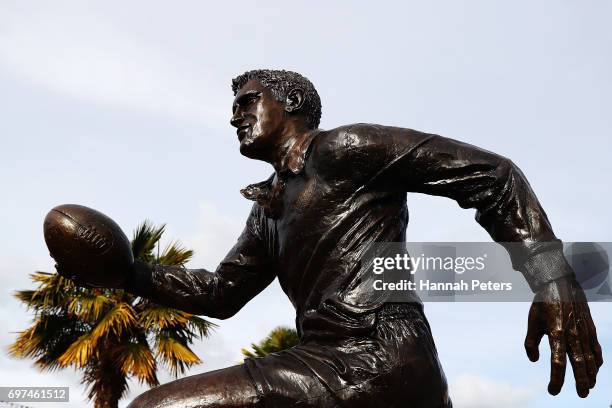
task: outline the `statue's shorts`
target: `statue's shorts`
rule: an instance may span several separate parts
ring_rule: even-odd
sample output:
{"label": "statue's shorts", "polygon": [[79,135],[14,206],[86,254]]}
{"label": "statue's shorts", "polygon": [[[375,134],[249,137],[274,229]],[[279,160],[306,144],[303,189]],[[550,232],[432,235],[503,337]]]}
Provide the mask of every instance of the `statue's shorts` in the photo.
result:
{"label": "statue's shorts", "polygon": [[191,376],[167,383],[143,393],[130,404],[129,408],[315,408],[451,408],[445,377],[439,363],[428,323],[419,304],[387,304],[377,314],[373,331],[366,336],[325,339],[319,337],[304,341],[290,349],[263,357],[245,360],[245,364]]}
{"label": "statue's shorts", "polygon": [[362,338],[345,338],[330,340],[317,338],[300,344],[290,349],[263,357],[244,360],[247,370],[257,390],[261,406],[268,408],[306,407],[329,408],[336,407],[359,408],[448,408],[452,407],[447,391],[446,379],[440,366],[429,325],[419,304],[388,304],[378,312],[376,327],[373,335]]}

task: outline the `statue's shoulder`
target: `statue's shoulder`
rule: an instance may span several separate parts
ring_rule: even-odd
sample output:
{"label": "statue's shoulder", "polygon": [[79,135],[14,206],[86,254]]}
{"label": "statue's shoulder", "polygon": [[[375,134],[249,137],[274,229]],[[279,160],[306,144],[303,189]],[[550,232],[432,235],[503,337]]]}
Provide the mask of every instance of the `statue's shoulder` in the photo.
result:
{"label": "statue's shoulder", "polygon": [[313,162],[319,170],[343,173],[358,165],[365,167],[376,164],[387,149],[385,145],[386,126],[366,123],[356,123],[322,131],[315,137],[312,149]]}
{"label": "statue's shoulder", "polygon": [[353,124],[345,125],[332,129],[322,131],[316,138],[315,149],[318,153],[326,156],[330,155],[339,158],[358,153],[364,149],[375,147],[386,132],[386,127],[381,125],[366,123],[357,123]]}

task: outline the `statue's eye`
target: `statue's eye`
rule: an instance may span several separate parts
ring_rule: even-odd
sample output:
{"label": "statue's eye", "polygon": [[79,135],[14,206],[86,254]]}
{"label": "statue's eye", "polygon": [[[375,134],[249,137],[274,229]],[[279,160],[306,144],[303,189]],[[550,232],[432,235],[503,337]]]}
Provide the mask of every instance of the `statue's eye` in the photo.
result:
{"label": "statue's eye", "polygon": [[246,101],[246,104],[249,105],[253,103],[258,99],[259,95],[257,94],[250,94],[252,95],[248,95],[248,97]]}
{"label": "statue's eye", "polygon": [[261,94],[260,92],[252,93],[246,94],[240,97],[237,102],[237,105],[243,108],[245,108],[249,106],[259,98]]}

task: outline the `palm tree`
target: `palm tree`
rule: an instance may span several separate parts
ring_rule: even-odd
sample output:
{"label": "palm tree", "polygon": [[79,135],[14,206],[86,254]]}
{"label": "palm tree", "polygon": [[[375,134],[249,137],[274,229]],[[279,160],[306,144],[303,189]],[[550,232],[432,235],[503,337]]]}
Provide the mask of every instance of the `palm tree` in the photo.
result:
{"label": "palm tree", "polygon": [[269,354],[290,348],[298,344],[299,338],[296,330],[286,327],[277,327],[269,333],[267,337],[257,344],[251,344],[253,351],[243,348],[241,351],[244,356],[252,358],[259,357],[264,357]]}
{"label": "palm tree", "polygon": [[[214,324],[194,315],[156,304],[117,289],[82,288],[56,273],[36,272],[30,276],[37,285],[37,289],[17,291],[15,296],[34,312],[33,325],[18,334],[16,341],[10,347],[9,354],[21,358],[34,358],[36,366],[43,370],[54,370],[70,366],[83,371],[82,382],[89,387],[88,398],[94,402],[96,408],[116,408],[120,400],[128,391],[127,379],[134,376],[139,382],[153,386],[160,385],[157,377],[158,361],[164,364],[175,378],[191,366],[202,362],[189,346],[194,340],[208,336]],[[193,251],[185,249],[178,241],[171,242],[160,255],[159,244],[166,226],[155,227],[147,220],[136,229],[132,242],[132,248],[135,259],[155,264],[174,265],[184,265],[193,255]]]}

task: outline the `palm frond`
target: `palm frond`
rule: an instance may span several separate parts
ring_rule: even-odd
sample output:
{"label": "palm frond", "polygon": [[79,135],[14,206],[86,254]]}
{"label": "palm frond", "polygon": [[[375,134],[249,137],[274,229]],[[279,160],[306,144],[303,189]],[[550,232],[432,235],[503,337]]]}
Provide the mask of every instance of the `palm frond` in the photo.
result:
{"label": "palm frond", "polygon": [[25,303],[28,308],[34,308],[37,306],[41,306],[42,304],[40,297],[36,296],[38,292],[35,290],[22,290],[14,292],[14,297],[21,301],[23,303]]}
{"label": "palm frond", "polygon": [[38,313],[60,312],[69,300],[70,293],[74,292],[75,286],[69,279],[64,278],[56,273],[38,272],[30,274],[31,279],[38,284],[38,288],[34,290],[18,291],[14,293],[15,297],[26,304],[28,308],[33,310]]}
{"label": "palm frond", "polygon": [[[14,357],[21,358],[41,358],[45,356],[57,357],[59,354],[63,353],[74,340],[79,337],[83,329],[74,319],[64,315],[44,314],[39,316],[33,325],[27,329],[18,333],[16,341],[9,346],[9,354]],[[45,358],[38,363],[43,368],[49,365],[53,366],[53,363],[45,364]]]}
{"label": "palm frond", "polygon": [[41,349],[41,344],[43,343],[44,337],[41,333],[37,332],[37,327],[35,325],[23,331],[19,332],[17,339],[9,347],[9,355],[19,358],[29,358],[37,356],[37,355]]}
{"label": "palm frond", "polygon": [[190,260],[194,254],[193,250],[186,249],[180,242],[177,240],[170,243],[164,250],[162,254],[156,262],[163,265],[171,265],[182,266]]}
{"label": "palm frond", "polygon": [[249,357],[264,357],[269,354],[287,349],[297,345],[299,341],[299,337],[295,329],[284,327],[277,327],[269,333],[267,337],[257,344],[251,344],[252,351],[243,348],[241,351],[244,356]]}
{"label": "palm frond", "polygon": [[155,339],[157,352],[159,356],[168,367],[171,373],[175,377],[184,373],[186,369],[193,365],[202,362],[199,358],[188,346],[178,339],[170,332],[158,334]]}
{"label": "palm frond", "polygon": [[186,326],[188,323],[191,315],[185,312],[153,303],[149,303],[146,308],[143,309],[139,315],[139,323],[147,330],[158,330],[178,326]]}
{"label": "palm frond", "polygon": [[157,244],[161,238],[165,230],[165,223],[158,227],[156,227],[148,220],[146,220],[138,226],[135,232],[131,243],[132,245],[132,251],[134,255],[134,258],[148,263],[154,259],[154,251]]}
{"label": "palm frond", "polygon": [[67,308],[69,312],[74,314],[75,316],[88,322],[94,322],[98,320],[104,311],[107,311],[114,304],[112,299],[101,294],[97,294],[93,292],[84,293],[80,296],[73,298]]}
{"label": "palm frond", "polygon": [[122,344],[118,348],[116,361],[122,372],[126,376],[132,375],[138,378],[141,383],[145,382],[150,386],[157,386],[159,383],[156,374],[157,367],[155,359],[148,344],[131,342]]}
{"label": "palm frond", "polygon": [[262,357],[255,354],[250,350],[246,348],[242,348],[241,350],[241,354],[245,357],[252,358]]}
{"label": "palm frond", "polygon": [[119,303],[109,310],[95,326],[91,333],[92,339],[95,344],[99,339],[110,335],[114,335],[120,337],[124,332],[137,323],[133,308],[128,303]]}
{"label": "palm frond", "polygon": [[218,327],[218,325],[202,318],[198,316],[190,315],[188,322],[188,328],[196,334],[197,338],[201,339],[209,336],[214,329]]}
{"label": "palm frond", "polygon": [[37,283],[40,285],[48,285],[54,278],[55,274],[47,272],[37,271],[31,274],[30,275],[30,279],[31,278],[33,282]]}
{"label": "palm frond", "polygon": [[70,346],[58,359],[58,363],[63,367],[70,365],[74,365],[78,368],[84,367],[92,357],[95,351],[95,341],[91,333],[87,333],[82,335],[74,342]]}

